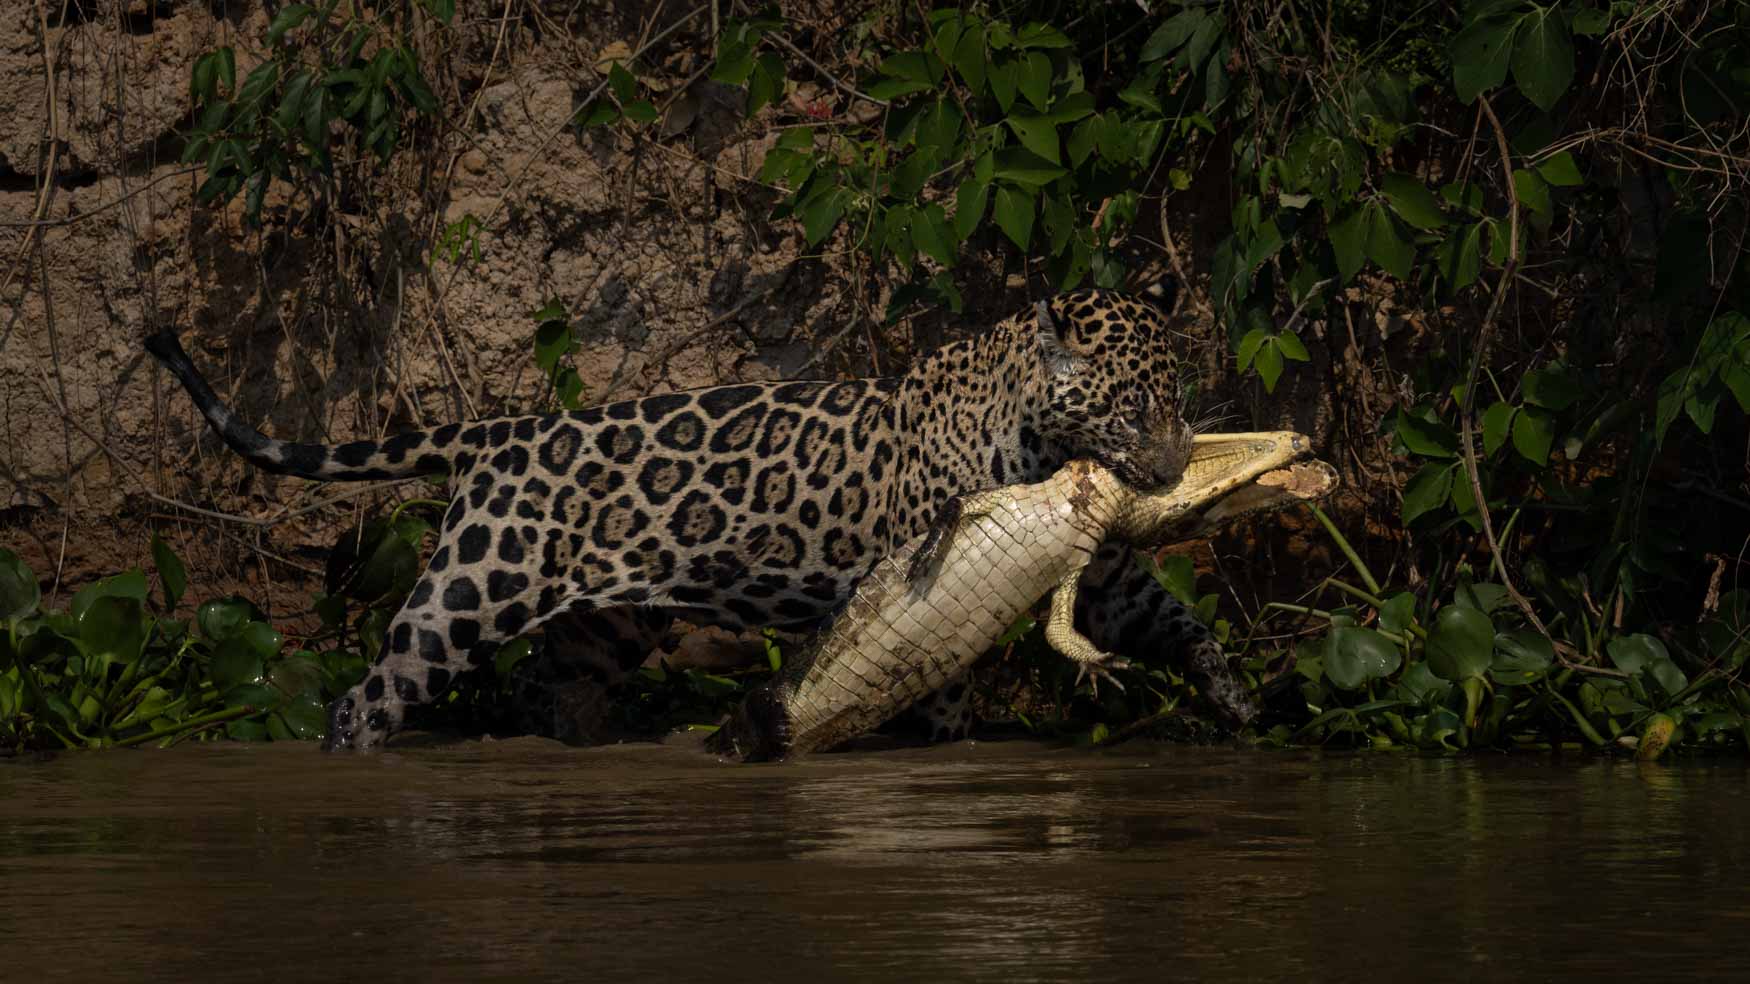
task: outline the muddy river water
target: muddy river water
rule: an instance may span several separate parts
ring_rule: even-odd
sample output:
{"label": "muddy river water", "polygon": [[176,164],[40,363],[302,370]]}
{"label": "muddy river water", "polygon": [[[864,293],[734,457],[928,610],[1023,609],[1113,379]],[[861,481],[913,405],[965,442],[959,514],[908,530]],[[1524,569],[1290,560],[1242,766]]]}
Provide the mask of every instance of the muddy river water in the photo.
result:
{"label": "muddy river water", "polygon": [[1140,742],[1101,752],[1010,742],[830,755],[791,765],[725,765],[681,737],[668,744],[577,749],[532,740],[417,744],[375,757],[324,756],[312,746],[220,744],[0,762],[0,981],[445,980],[1077,980],[1354,980],[1750,979],[1750,770],[1738,760],[1650,766],[1580,757],[1438,758],[1165,746]]}

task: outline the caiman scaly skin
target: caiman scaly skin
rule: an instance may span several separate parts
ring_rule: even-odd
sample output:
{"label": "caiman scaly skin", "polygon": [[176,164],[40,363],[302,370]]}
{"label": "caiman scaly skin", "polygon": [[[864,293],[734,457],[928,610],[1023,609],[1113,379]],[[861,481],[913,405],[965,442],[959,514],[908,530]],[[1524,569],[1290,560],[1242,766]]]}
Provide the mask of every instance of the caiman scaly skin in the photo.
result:
{"label": "caiman scaly skin", "polygon": [[[1045,636],[1053,648],[1098,677],[1125,664],[1075,630],[1073,620],[1078,581],[1100,543],[1112,538],[1147,546],[1206,534],[1240,517],[1322,497],[1336,487],[1336,473],[1322,461],[1293,463],[1311,451],[1308,439],[1291,431],[1199,436],[1183,479],[1165,492],[1141,493],[1095,462],[1073,460],[1046,481],[963,495],[950,501],[928,535],[912,539],[871,568],[839,615],[771,683],[752,694],[711,741],[714,748],[750,761],[788,757],[830,747],[873,728],[959,676],[1040,596],[1055,590]],[[1200,668],[1209,676],[1227,679],[1226,668]]]}

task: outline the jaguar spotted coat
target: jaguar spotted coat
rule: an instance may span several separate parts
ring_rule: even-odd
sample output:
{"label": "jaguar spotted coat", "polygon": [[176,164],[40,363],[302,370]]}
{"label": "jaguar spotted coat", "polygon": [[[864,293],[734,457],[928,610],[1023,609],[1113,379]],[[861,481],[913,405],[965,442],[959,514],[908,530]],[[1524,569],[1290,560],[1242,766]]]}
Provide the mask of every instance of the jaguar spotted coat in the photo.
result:
{"label": "jaguar spotted coat", "polygon": [[[669,617],[739,629],[767,626],[796,631],[812,628],[841,603],[860,576],[896,545],[925,530],[938,507],[955,494],[1042,478],[1072,456],[1092,457],[1138,487],[1175,481],[1189,453],[1190,431],[1179,415],[1180,381],[1165,314],[1148,301],[1100,289],[1055,296],[979,337],[941,348],[898,379],[776,382],[709,387],[557,414],[494,419],[330,447],[273,440],[242,423],[221,403],[168,331],[151,337],[146,345],[186,387],[198,408],[233,449],[264,470],[321,480],[372,480],[448,471],[454,495],[428,566],[390,626],[377,663],[361,683],[331,706],[328,748],[373,747],[397,730],[406,707],[443,694],[458,672],[488,660],[499,645],[563,613],[618,627],[628,639],[614,658],[624,669],[642,660],[649,636]],[[1133,592],[1109,612],[1089,613],[1093,633],[1143,645],[1176,640],[1182,609],[1132,565],[1108,555],[1108,576],[1089,579],[1113,592]]]}

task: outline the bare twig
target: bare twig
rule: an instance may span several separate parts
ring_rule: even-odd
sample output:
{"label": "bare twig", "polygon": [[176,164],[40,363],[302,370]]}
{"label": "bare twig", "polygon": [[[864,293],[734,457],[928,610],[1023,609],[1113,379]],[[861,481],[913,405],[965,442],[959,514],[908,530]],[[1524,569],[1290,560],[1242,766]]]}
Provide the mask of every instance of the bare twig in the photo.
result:
{"label": "bare twig", "polygon": [[781,34],[771,33],[765,36],[776,42],[799,58],[832,83],[834,87],[851,96],[884,107],[890,106],[890,101],[871,96],[848,84],[826,69]]}
{"label": "bare twig", "polygon": [[1490,511],[1481,485],[1473,438],[1475,390],[1480,367],[1491,342],[1497,319],[1519,263],[1519,201],[1513,181],[1512,159],[1506,135],[1487,97],[1479,95],[1479,107],[1494,130],[1509,207],[1509,231],[1508,254],[1479,331],[1468,372],[1461,407],[1461,446],[1466,473],[1495,569],[1508,594],[1540,635],[1550,639],[1550,633],[1526,597],[1518,590],[1508,572],[1493,527]]}

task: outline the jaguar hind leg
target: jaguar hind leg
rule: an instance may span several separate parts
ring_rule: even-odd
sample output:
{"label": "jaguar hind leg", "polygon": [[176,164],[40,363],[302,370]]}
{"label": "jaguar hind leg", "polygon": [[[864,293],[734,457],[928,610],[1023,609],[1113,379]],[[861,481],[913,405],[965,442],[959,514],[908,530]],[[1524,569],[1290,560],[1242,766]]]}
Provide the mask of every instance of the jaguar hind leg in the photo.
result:
{"label": "jaguar hind leg", "polygon": [[666,610],[637,606],[618,607],[564,612],[546,623],[539,649],[511,673],[511,724],[520,732],[572,743],[588,743],[600,740],[607,734],[607,691],[665,643],[675,620]]}

